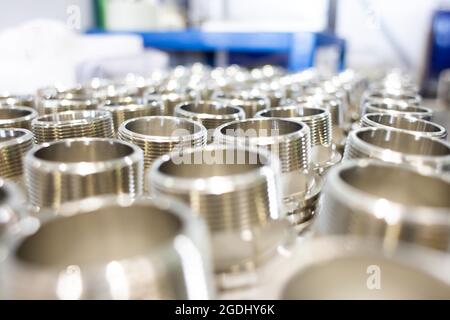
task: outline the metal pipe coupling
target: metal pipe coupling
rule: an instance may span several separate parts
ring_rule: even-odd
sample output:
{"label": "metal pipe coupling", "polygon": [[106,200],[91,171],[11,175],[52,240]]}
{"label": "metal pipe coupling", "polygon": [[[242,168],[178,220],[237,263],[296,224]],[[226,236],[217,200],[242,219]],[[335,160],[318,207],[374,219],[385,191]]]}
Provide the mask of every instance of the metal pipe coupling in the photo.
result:
{"label": "metal pipe coupling", "polygon": [[120,140],[103,138],[78,138],[56,141],[39,145],[30,150],[25,157],[25,173],[29,202],[34,206],[38,208],[52,207],[57,209],[63,203],[88,197],[106,194],[128,194],[132,196],[138,196],[142,193],[143,177],[143,152],[139,147]]}
{"label": "metal pipe coupling", "polygon": [[157,99],[153,100],[148,99],[144,102],[138,101],[132,98],[126,98],[118,100],[108,100],[104,102],[99,105],[98,109],[107,111],[111,112],[113,118],[114,128],[117,133],[121,124],[125,121],[129,119],[140,117],[159,115],[163,115],[163,106],[162,101]]}
{"label": "metal pipe coupling", "polygon": [[162,115],[173,116],[177,105],[189,102],[193,100],[193,97],[187,92],[178,92],[168,90],[170,91],[157,91],[157,93],[153,93],[144,97],[144,102],[158,100],[162,102],[163,108]]}
{"label": "metal pipe coupling", "polygon": [[15,105],[20,106],[24,106],[34,108],[35,104],[34,102],[35,98],[34,95],[19,95],[7,93],[0,93],[0,106],[8,105],[11,106]]}
{"label": "metal pipe coupling", "polygon": [[70,138],[91,137],[112,138],[114,134],[112,116],[110,112],[101,110],[86,110],[82,111],[67,111],[41,116],[33,120],[32,125],[32,130],[34,134],[34,141],[37,144]]}
{"label": "metal pipe coupling", "polygon": [[240,107],[213,101],[199,101],[197,102],[188,102],[177,105],[174,112],[175,116],[189,119],[200,122],[208,131],[208,140],[212,141],[214,130],[221,125],[234,120],[245,119],[245,111]]}
{"label": "metal pipe coupling", "polygon": [[402,102],[395,102],[391,103],[381,102],[367,102],[362,105],[362,114],[375,113],[384,113],[402,116],[410,116],[425,120],[431,120],[433,115],[433,111],[429,108],[421,106],[416,106],[408,105]]}
{"label": "metal pipe coupling", "polygon": [[390,128],[417,135],[431,137],[445,140],[447,136],[447,130],[439,124],[409,116],[396,115],[381,113],[374,113],[370,114],[365,114],[361,120],[361,127],[377,127],[389,129]]}
{"label": "metal pipe coupling", "polygon": [[350,234],[369,237],[376,237],[381,239],[386,247],[395,248],[401,240],[450,252],[450,201],[448,196],[450,192],[450,181],[435,174],[427,173],[418,169],[370,160],[359,160],[341,164],[329,172],[319,203],[317,219],[314,225],[316,231],[319,235],[332,234]]}
{"label": "metal pipe coupling", "polygon": [[21,128],[31,130],[31,124],[32,120],[36,118],[39,114],[33,108],[22,106],[0,106],[0,128]]}
{"label": "metal pipe coupling", "polygon": [[188,207],[172,199],[160,198],[156,200],[142,199],[134,201],[128,197],[104,196],[91,198],[67,204],[56,211],[42,211],[40,219],[30,217],[20,225],[20,235],[11,242],[8,256],[1,264],[5,279],[0,284],[0,291],[6,299],[120,299],[214,299],[214,294],[208,248],[203,244],[209,242],[207,230],[203,223],[192,216]]}
{"label": "metal pipe coupling", "polygon": [[245,118],[253,118],[258,111],[266,109],[270,107],[270,101],[267,97],[253,94],[247,91],[241,92],[231,92],[229,93],[225,92],[221,92],[213,94],[213,98],[230,105],[239,107],[243,109],[245,113]]}
{"label": "metal pipe coupling", "polygon": [[420,106],[422,100],[421,96],[416,93],[408,91],[398,90],[394,91],[390,90],[368,90],[361,99],[362,106],[363,105],[368,102],[379,103],[388,103],[386,104],[395,103],[403,103],[409,106]]}
{"label": "metal pipe coupling", "polygon": [[22,159],[25,153],[31,149],[33,145],[33,135],[29,130],[18,128],[14,128],[10,129],[0,129],[0,177],[11,179],[20,179],[23,172],[23,163]]}
{"label": "metal pipe coupling", "polygon": [[300,106],[296,105],[290,105],[267,109],[260,111],[256,114],[256,118],[276,118],[287,119],[295,121],[300,121],[306,124],[310,129],[310,133],[312,146],[322,145],[323,146],[330,146],[332,137],[332,131],[331,116],[330,112],[323,108],[315,107],[311,105],[308,106],[304,105]]}
{"label": "metal pipe coupling", "polygon": [[[118,133],[118,138],[138,146],[144,151],[144,169],[148,170],[155,159],[174,150],[181,152],[185,149],[191,147],[201,147],[206,145],[207,139],[207,131],[203,125],[197,122],[191,120],[169,116],[150,116],[130,119],[124,122],[120,127]],[[146,189],[146,182],[143,189]]]}
{"label": "metal pipe coupling", "polygon": [[375,128],[368,127],[355,130],[350,133],[348,137],[343,159],[345,160],[361,158],[367,158],[378,159],[387,162],[410,165],[422,168],[429,168],[437,172],[450,170],[450,144],[438,139],[404,132],[393,129]]}
{"label": "metal pipe coupling", "polygon": [[206,147],[185,150],[181,156],[177,151],[163,156],[155,161],[148,176],[152,194],[156,198],[161,194],[173,196],[189,204],[194,213],[204,218],[212,234],[212,244],[215,267],[217,273],[253,269],[275,254],[277,246],[283,241],[286,225],[282,218],[280,187],[277,175],[279,162],[266,151],[249,149],[241,147],[236,148],[225,146],[210,145]]}

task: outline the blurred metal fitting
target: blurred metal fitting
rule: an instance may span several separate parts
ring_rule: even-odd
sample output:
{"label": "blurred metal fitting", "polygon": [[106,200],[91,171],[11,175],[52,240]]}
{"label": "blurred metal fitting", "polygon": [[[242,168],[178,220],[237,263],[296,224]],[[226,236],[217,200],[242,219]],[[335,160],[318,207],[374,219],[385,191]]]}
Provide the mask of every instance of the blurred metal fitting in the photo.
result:
{"label": "blurred metal fitting", "polygon": [[[124,122],[120,127],[118,133],[118,138],[138,146],[144,151],[144,169],[148,170],[155,159],[174,150],[181,152],[185,149],[191,147],[201,147],[206,145],[207,139],[207,130],[202,124],[191,120],[169,116],[150,116],[130,119]],[[144,180],[144,189],[147,189],[147,184]]]}
{"label": "blurred metal fitting", "polygon": [[[10,230],[21,218],[25,216],[23,209],[24,198],[21,193],[18,189],[13,182],[4,180],[0,177],[0,250],[2,250],[2,247]],[[1,289],[0,291],[0,298],[1,296]],[[1,280],[1,274],[0,277]]]}
{"label": "blurred metal fitting", "polygon": [[34,141],[37,144],[70,138],[91,137],[112,138],[114,134],[112,116],[110,112],[102,110],[86,110],[82,111],[68,111],[40,116],[32,121],[32,130],[34,134]]}
{"label": "blurred metal fitting", "polygon": [[15,106],[13,105],[24,106],[34,108],[35,104],[34,103],[34,95],[17,95],[6,93],[0,93],[0,106],[7,105]]}
{"label": "blurred metal fitting", "polygon": [[303,123],[291,120],[275,118],[255,118],[253,119],[239,120],[227,123],[218,127],[215,131],[214,136],[214,141],[219,144],[235,145],[269,149],[275,157],[279,157],[282,172],[290,172],[300,170],[307,170],[310,164],[311,156],[310,129]]}
{"label": "blurred metal fitting", "polygon": [[377,127],[389,129],[390,128],[417,135],[426,136],[445,140],[447,136],[447,130],[440,125],[429,121],[419,119],[411,116],[397,115],[381,113],[374,113],[370,114],[365,114],[361,120],[361,127]]}
{"label": "blurred metal fitting", "polygon": [[33,147],[33,135],[29,130],[18,128],[13,128],[11,129],[0,129],[0,177],[11,179],[21,177],[23,172],[23,163],[22,159],[25,153]]}
{"label": "blurred metal fitting", "polygon": [[208,131],[208,140],[212,141],[213,131],[219,126],[234,120],[245,119],[245,113],[242,108],[213,101],[199,101],[197,102],[188,102],[177,105],[174,112],[175,116],[189,119],[200,122]]}
{"label": "blurred metal fitting", "polygon": [[96,93],[99,87],[91,87],[87,86],[77,85],[78,86],[68,87],[51,86],[38,89],[36,93],[36,98],[38,101],[51,99],[58,100],[88,100],[96,98]]}
{"label": "blurred metal fitting", "polygon": [[92,110],[97,109],[99,102],[95,99],[72,99],[63,98],[63,99],[52,97],[42,98],[37,99],[36,104],[36,108],[39,114],[43,115],[66,111],[87,110]]}
{"label": "blurred metal fitting", "polygon": [[25,155],[25,174],[29,203],[38,208],[44,208],[48,207],[57,208],[63,203],[88,197],[106,194],[128,194],[132,196],[138,196],[142,193],[143,177],[143,152],[139,147],[120,140],[103,138],[76,138],[44,143],[35,147]]}
{"label": "blurred metal fitting", "polygon": [[177,105],[183,103],[187,103],[193,100],[193,97],[187,92],[182,92],[162,91],[164,92],[159,92],[155,94],[151,94],[143,98],[145,103],[150,100],[151,101],[158,100],[162,102],[163,106],[163,110],[162,115],[173,116]]}
{"label": "blurred metal fitting", "polygon": [[306,124],[310,130],[311,142],[312,146],[316,146],[320,145],[325,146],[330,146],[332,141],[332,132],[331,115],[329,111],[323,108],[315,107],[310,104],[309,106],[303,105],[295,105],[272,108],[260,111],[256,114],[256,118],[277,118],[286,119],[294,121],[300,121]]}
{"label": "blurred metal fitting", "polygon": [[439,75],[438,85],[437,92],[437,97],[438,103],[441,108],[445,110],[450,110],[450,69],[447,69],[442,71]]}
{"label": "blurred metal fitting", "polygon": [[[1,266],[5,276],[0,285],[0,291],[6,299],[70,299],[74,300],[87,299],[214,299],[214,290],[212,284],[212,275],[208,248],[203,244],[209,242],[207,230],[203,223],[192,216],[188,207],[172,199],[160,198],[156,200],[142,199],[134,201],[128,197],[105,196],[91,198],[67,204],[56,211],[43,211],[39,220],[33,217],[22,221],[20,225],[20,235],[13,239],[9,247],[9,254]],[[32,280],[33,286],[29,285]]]}
{"label": "blurred metal fitting", "polygon": [[236,148],[225,146],[210,145],[206,147],[185,150],[181,156],[177,151],[163,156],[155,161],[147,178],[151,187],[152,196],[170,195],[188,203],[192,210],[205,220],[212,234],[212,243],[215,269],[217,273],[253,269],[275,254],[276,248],[285,238],[287,222],[282,220],[281,191],[277,173],[279,169],[277,160],[264,150],[258,151],[241,147]]}
{"label": "blurred metal fitting", "polygon": [[425,120],[431,120],[433,113],[432,109],[426,107],[420,106],[409,106],[402,102],[391,103],[381,102],[370,102],[363,104],[362,109],[362,115],[370,113],[384,113],[402,116],[410,116]]}
{"label": "blurred metal fitting", "polygon": [[273,285],[257,289],[265,293],[257,299],[311,300],[336,300],[373,299],[377,300],[418,299],[447,299],[450,295],[450,276],[448,271],[450,267],[450,261],[449,256],[437,251],[405,243],[399,244],[396,251],[389,251],[378,241],[348,236],[331,236],[306,240],[292,251],[290,257],[278,265],[276,269],[267,270],[267,281]]}
{"label": "blurred metal fitting", "polygon": [[157,100],[153,100],[147,99],[145,103],[143,102],[139,102],[134,99],[130,98],[126,98],[118,101],[116,100],[108,100],[104,102],[99,105],[99,109],[111,112],[113,118],[114,128],[117,133],[121,124],[125,121],[129,119],[140,117],[159,115],[163,115],[163,105],[161,101]]}
{"label": "blurred metal fitting", "polygon": [[238,94],[236,93],[228,93],[220,92],[213,95],[213,98],[228,104],[242,108],[244,110],[246,118],[253,118],[258,111],[269,108],[270,106],[270,101],[267,97],[248,94],[245,91]]}
{"label": "blurred metal fitting", "polygon": [[422,101],[421,96],[415,93],[400,91],[373,90],[369,90],[362,96],[361,101],[362,106],[367,103],[384,103],[388,104],[392,103],[394,104],[399,103],[403,103],[407,106],[412,107],[416,106],[420,106]]}
{"label": "blurred metal fitting", "polygon": [[251,90],[252,94],[253,95],[266,97],[270,102],[270,107],[277,107],[281,105],[281,102],[286,96],[285,92],[281,89],[261,88],[257,88],[259,89],[253,89]]}
{"label": "blurred metal fitting", "polygon": [[448,196],[450,192],[450,180],[445,180],[438,175],[422,172],[418,169],[370,160],[360,160],[344,163],[336,167],[328,173],[327,179],[320,199],[317,219],[314,225],[316,231],[319,235],[332,234],[351,234],[363,236],[381,238],[386,248],[395,248],[401,240],[450,252],[450,201]]}
{"label": "blurred metal fitting", "polygon": [[422,136],[404,132],[393,129],[375,128],[368,127],[355,130],[351,132],[348,136],[343,159],[345,160],[361,158],[371,158],[393,163],[405,164],[421,168],[427,168],[437,172],[446,171],[450,171],[450,144],[439,139]]}
{"label": "blurred metal fitting", "polygon": [[33,108],[22,106],[0,106],[0,128],[21,128],[31,130],[31,124],[32,120],[36,118],[39,114]]}

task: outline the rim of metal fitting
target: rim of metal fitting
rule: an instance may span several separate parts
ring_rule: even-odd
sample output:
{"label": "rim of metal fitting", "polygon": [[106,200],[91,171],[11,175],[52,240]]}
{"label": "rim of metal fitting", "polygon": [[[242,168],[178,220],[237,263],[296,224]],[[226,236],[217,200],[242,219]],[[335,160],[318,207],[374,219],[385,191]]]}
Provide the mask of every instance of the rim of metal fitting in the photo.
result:
{"label": "rim of metal fitting", "polygon": [[9,126],[18,125],[21,127],[23,127],[25,123],[28,130],[29,129],[31,121],[36,118],[38,114],[36,110],[30,107],[15,105],[7,105],[3,106],[0,106],[0,127],[9,128]]}
{"label": "rim of metal fitting", "polygon": [[407,115],[415,117],[426,120],[431,120],[433,114],[433,110],[429,108],[421,106],[414,106],[408,105],[402,102],[367,102],[362,105],[363,110],[362,114],[373,113],[383,113],[403,115]]}
{"label": "rim of metal fitting", "polygon": [[189,118],[201,120],[209,119],[228,120],[242,119],[246,116],[242,108],[228,104],[220,103],[216,101],[202,101],[204,100],[196,102],[186,102],[178,104],[175,108],[175,115],[184,117]]}

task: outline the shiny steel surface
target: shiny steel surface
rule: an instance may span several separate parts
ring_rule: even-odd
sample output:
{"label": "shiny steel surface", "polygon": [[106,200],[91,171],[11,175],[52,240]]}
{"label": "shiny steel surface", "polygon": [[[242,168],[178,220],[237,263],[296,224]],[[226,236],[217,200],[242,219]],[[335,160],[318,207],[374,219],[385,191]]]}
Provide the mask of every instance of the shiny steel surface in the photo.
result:
{"label": "shiny steel surface", "polygon": [[101,138],[75,138],[45,143],[35,147],[25,155],[25,175],[29,201],[31,205],[40,208],[50,207],[57,208],[63,203],[88,197],[106,194],[128,194],[132,196],[138,196],[142,193],[143,175],[143,152],[139,147],[120,140]]}
{"label": "shiny steel surface", "polygon": [[112,138],[114,134],[112,116],[110,112],[101,110],[85,110],[83,111],[67,111],[41,116],[33,120],[32,125],[32,130],[34,134],[34,141],[38,144],[62,139],[84,137],[91,137]]}
{"label": "shiny steel surface", "polygon": [[202,242],[208,240],[207,230],[201,222],[193,217],[188,207],[172,199],[160,198],[156,201],[142,199],[135,201],[127,197],[111,197],[105,196],[68,204],[56,211],[41,212],[45,217],[39,222],[33,217],[20,224],[21,235],[12,242],[9,255],[2,265],[2,269],[5,273],[4,281],[0,285],[1,296],[8,299],[193,299],[206,299],[215,297],[211,282],[211,268],[207,249]]}
{"label": "shiny steel surface", "polygon": [[247,146],[261,148],[266,148],[279,158],[281,164],[282,172],[289,172],[304,169],[308,169],[311,157],[310,129],[303,123],[291,120],[276,118],[255,118],[230,122],[217,128],[214,135],[215,143],[223,144]]}
{"label": "shiny steel surface", "polygon": [[320,200],[318,215],[314,226],[318,235],[337,234],[349,234],[381,238],[386,248],[395,248],[401,241],[410,242],[446,251],[450,251],[450,191],[450,180],[444,179],[438,175],[421,173],[415,169],[376,161],[360,160],[341,164],[329,172]]}
{"label": "shiny steel surface", "polygon": [[21,176],[23,172],[23,161],[22,159],[25,153],[32,148],[33,142],[33,135],[29,130],[18,128],[14,128],[12,129],[0,129],[0,177],[7,178],[17,178]]}
{"label": "shiny steel surface", "polygon": [[221,92],[214,95],[213,94],[213,98],[223,102],[228,103],[234,106],[238,106],[244,110],[246,118],[250,118],[254,117],[257,112],[261,110],[266,109],[270,107],[270,101],[267,97],[255,95],[248,92],[244,91],[239,93],[233,93]]}
{"label": "shiny steel surface", "polygon": [[62,98],[48,97],[44,97],[38,99],[36,103],[36,108],[39,114],[43,115],[66,111],[85,110],[95,110],[98,106],[98,100],[85,98],[87,99],[70,98],[72,99]]}
{"label": "shiny steel surface", "polygon": [[422,168],[430,168],[436,171],[450,171],[450,144],[439,139],[422,136],[391,129],[377,128],[368,127],[354,130],[349,134],[346,145],[343,159],[346,160],[358,158],[371,158],[393,163],[406,164]]}
{"label": "shiny steel surface", "polygon": [[152,195],[156,197],[161,194],[176,197],[189,205],[193,211],[205,220],[212,234],[212,244],[216,272],[226,272],[240,268],[256,266],[273,254],[276,247],[281,241],[285,224],[279,220],[282,214],[281,209],[281,201],[279,180],[276,174],[278,170],[278,162],[266,152],[245,149],[241,147],[236,148],[211,145],[206,147],[186,150],[180,158],[177,152],[163,156],[155,161],[150,172],[149,179]]}
{"label": "shiny steel surface", "polygon": [[365,114],[361,120],[361,127],[370,127],[391,128],[414,134],[437,138],[445,140],[447,136],[447,130],[439,124],[432,122],[405,115],[393,115],[381,113]]}
{"label": "shiny steel surface", "polygon": [[34,99],[35,99],[34,95],[17,95],[6,93],[0,93],[0,106],[5,105],[13,105],[24,106],[33,108],[34,106]]}
{"label": "shiny steel surface", "polygon": [[412,116],[418,118],[425,120],[431,120],[433,112],[430,108],[422,107],[423,106],[408,105],[402,102],[388,102],[390,103],[382,102],[370,102],[362,104],[362,114],[373,113],[384,113],[396,115]]}
{"label": "shiny steel surface", "polygon": [[277,278],[281,278],[279,284],[266,291],[265,295],[260,298],[267,298],[271,291],[276,293],[275,298],[280,299],[317,299],[321,300],[352,299],[388,299],[448,299],[450,295],[450,276],[448,272],[450,265],[450,260],[448,256],[436,251],[408,244],[399,244],[396,251],[389,251],[378,242],[356,237],[337,236],[312,239],[305,242],[294,251],[291,257],[280,267],[285,271]]}
{"label": "shiny steel surface", "polygon": [[31,130],[31,121],[38,116],[37,112],[33,108],[22,106],[13,105],[15,106],[0,106],[0,128],[21,128]]}
{"label": "shiny steel surface", "polygon": [[[22,195],[15,185],[15,184],[10,181],[5,181],[4,179],[0,178],[0,241],[3,245],[4,238],[9,231],[9,229],[17,223],[21,218],[25,216],[23,209],[23,202],[24,200]],[[0,278],[1,280],[1,273]],[[0,296],[1,299],[1,293]]]}
{"label": "shiny steel surface", "polygon": [[260,111],[256,114],[256,117],[269,118],[279,118],[300,121],[306,124],[310,129],[311,140],[312,146],[320,145],[327,146],[331,145],[332,133],[332,129],[331,116],[330,112],[322,108],[310,106],[302,106],[292,105],[290,106],[285,106],[267,109]]}
{"label": "shiny steel surface", "polygon": [[101,110],[109,111],[112,115],[114,124],[114,128],[117,133],[121,124],[125,121],[132,118],[148,116],[161,115],[163,114],[163,106],[162,101],[156,100],[151,100],[147,99],[146,103],[137,101],[131,98],[125,99],[118,100],[108,100],[100,104],[98,108]]}
{"label": "shiny steel surface", "polygon": [[176,106],[174,114],[179,117],[185,118],[200,122],[208,131],[210,141],[213,133],[212,131],[221,125],[234,120],[245,119],[245,112],[240,107],[213,101],[199,101],[197,102],[189,102],[180,104]]}
{"label": "shiny steel surface", "polygon": [[144,98],[144,102],[157,100],[162,101],[163,107],[162,115],[173,116],[177,105],[189,102],[193,100],[192,96],[191,96],[186,92],[162,91],[155,94],[151,94]]}
{"label": "shiny steel surface", "polygon": [[364,104],[368,102],[382,103],[381,102],[387,103],[391,103],[400,102],[404,103],[408,106],[420,106],[422,98],[417,93],[400,89],[380,90],[370,90],[365,93],[361,99],[361,103]]}

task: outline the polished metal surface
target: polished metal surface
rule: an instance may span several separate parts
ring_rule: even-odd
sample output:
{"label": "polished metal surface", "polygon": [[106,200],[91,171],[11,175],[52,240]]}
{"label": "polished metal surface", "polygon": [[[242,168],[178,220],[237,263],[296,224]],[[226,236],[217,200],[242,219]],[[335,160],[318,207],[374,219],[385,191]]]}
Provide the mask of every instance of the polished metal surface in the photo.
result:
{"label": "polished metal surface", "polygon": [[387,89],[379,90],[369,90],[363,95],[361,99],[361,103],[364,104],[368,102],[379,103],[391,103],[400,102],[405,104],[408,106],[420,106],[422,99],[417,93],[400,89],[394,90],[396,89],[385,90]]}
{"label": "polished metal surface", "polygon": [[14,128],[12,129],[0,129],[0,177],[12,179],[13,178],[19,178],[23,172],[23,163],[22,159],[25,153],[33,147],[33,135],[29,130],[18,128]]}
{"label": "polished metal surface", "polygon": [[371,158],[393,163],[406,164],[422,168],[430,168],[438,172],[450,170],[450,144],[439,139],[422,136],[391,129],[366,127],[354,130],[349,134],[346,145],[343,159],[346,160],[360,158]]}
{"label": "polished metal surface", "polygon": [[85,110],[83,111],[67,111],[40,116],[32,121],[32,128],[35,143],[39,144],[41,143],[70,138],[91,137],[112,138],[114,135],[112,116],[109,111],[99,110]]}
{"label": "polished metal surface", "polygon": [[78,138],[56,141],[42,144],[35,147],[26,154],[24,162],[26,182],[30,205],[40,208],[50,207],[57,208],[63,203],[88,197],[106,194],[128,194],[132,196],[138,196],[142,193],[143,177],[143,152],[139,147],[120,140],[103,138]]}
{"label": "polished metal surface", "polygon": [[185,148],[205,146],[207,141],[207,129],[201,124],[192,120],[168,116],[152,116],[148,117],[143,117],[135,118],[125,121],[120,127],[118,133],[118,138],[138,146],[144,151],[144,170],[149,169],[154,160],[163,155],[175,150],[182,153]]}
{"label": "polished metal surface", "polygon": [[198,101],[196,102],[188,102],[177,105],[174,112],[175,116],[190,119],[202,123],[208,131],[208,137],[210,141],[212,138],[213,130],[221,125],[235,120],[244,119],[245,117],[245,112],[240,107],[213,101]]}
{"label": "polished metal surface", "polygon": [[39,114],[43,115],[66,111],[85,110],[92,110],[97,109],[98,105],[98,100],[92,99],[81,99],[73,98],[69,99],[65,98],[62,99],[53,97],[44,97],[38,99],[36,103],[36,108]]}
{"label": "polished metal surface", "polygon": [[6,93],[0,93],[0,106],[7,105],[13,105],[24,106],[34,108],[34,99],[35,99],[34,95],[18,95]]}
{"label": "polished metal surface", "polygon": [[[279,283],[273,280],[267,280],[277,284],[270,288],[262,288],[266,292],[260,298],[264,299],[271,298],[293,300],[306,300],[317,299],[321,300],[362,299],[389,300],[446,299],[450,298],[450,276],[448,272],[450,265],[450,260],[448,256],[439,252],[414,245],[400,244],[395,251],[389,251],[378,242],[357,237],[334,236],[313,239],[306,241],[300,246],[293,250],[291,257],[278,266],[271,274],[273,279],[278,270],[282,268],[284,273],[276,277]],[[275,292],[275,296],[270,296],[270,292]]]}
{"label": "polished metal surface", "polygon": [[245,118],[250,118],[254,117],[257,112],[261,110],[266,109],[270,107],[270,100],[266,97],[257,95],[247,91],[242,91],[244,92],[234,93],[220,92],[213,95],[213,98],[243,109],[245,113]]}
{"label": "polished metal surface", "polygon": [[369,102],[362,104],[362,114],[375,113],[384,113],[403,116],[412,116],[420,119],[427,120],[432,120],[433,111],[429,108],[424,107],[422,106],[408,105],[402,102],[388,102],[390,103],[382,102]]}
{"label": "polished metal surface", "polygon": [[239,120],[227,123],[218,127],[214,134],[214,141],[220,144],[237,145],[261,148],[266,148],[279,158],[281,164],[282,172],[288,172],[305,169],[309,168],[311,156],[310,129],[303,123],[291,120],[276,118],[255,118],[253,119]]}
{"label": "polished metal surface", "polygon": [[111,112],[113,119],[114,124],[114,128],[117,133],[121,124],[125,121],[132,118],[148,116],[161,115],[163,114],[163,106],[162,101],[157,100],[153,100],[147,99],[145,103],[137,101],[132,98],[125,98],[117,100],[108,100],[104,102],[99,105],[98,109],[107,111]]}
{"label": "polished metal surface", "polygon": [[397,115],[381,113],[373,113],[371,114],[365,114],[361,120],[361,127],[371,127],[390,128],[417,135],[432,137],[445,140],[447,136],[447,130],[439,124],[406,115]]}
{"label": "polished metal surface", "polygon": [[36,118],[38,115],[36,111],[32,108],[23,106],[12,105],[14,106],[0,106],[0,128],[21,128],[31,130],[31,124],[32,120]]}
{"label": "polished metal surface", "polygon": [[323,146],[328,146],[331,144],[332,134],[332,129],[331,116],[330,112],[325,109],[308,105],[310,106],[302,105],[293,105],[289,106],[284,106],[262,110],[256,114],[256,118],[278,118],[304,122],[310,129],[310,133],[312,146],[322,145]]}
{"label": "polished metal surface", "polygon": [[0,285],[0,296],[7,299],[121,299],[206,299],[215,297],[211,281],[211,267],[207,248],[202,242],[208,240],[207,228],[201,222],[193,217],[188,207],[174,200],[161,197],[156,200],[143,199],[135,201],[127,197],[111,197],[105,196],[68,204],[56,211],[46,211],[41,213],[41,221],[31,217],[20,224],[20,235],[11,242],[10,253],[1,266],[5,276]]}
{"label": "polished metal surface", "polygon": [[162,115],[173,116],[177,105],[183,103],[187,103],[193,100],[193,97],[187,92],[177,92],[168,90],[166,91],[158,92],[154,94],[151,94],[145,97],[144,98],[144,102],[158,100],[162,102],[163,106]]}
{"label": "polished metal surface", "polygon": [[[7,237],[11,229],[17,224],[19,220],[25,216],[24,205],[24,197],[13,182],[9,181],[5,181],[4,179],[0,178],[0,245],[0,250],[4,242],[4,237]],[[0,280],[2,275],[0,271]],[[1,293],[0,296],[1,299]]]}
{"label": "polished metal surface", "polygon": [[450,195],[450,180],[434,174],[421,172],[416,169],[370,160],[357,160],[341,164],[329,172],[320,200],[318,214],[314,227],[318,235],[339,234],[349,234],[381,238],[385,247],[394,248],[402,241],[409,242],[445,251],[450,251]]}
{"label": "polished metal surface", "polygon": [[216,272],[227,272],[243,268],[252,268],[260,264],[275,253],[276,246],[282,241],[286,224],[279,220],[282,216],[281,197],[281,191],[277,173],[279,169],[277,160],[267,152],[223,146],[211,145],[203,148],[197,148],[185,151],[182,156],[175,152],[161,157],[154,162],[150,173],[147,177],[150,183],[152,195],[156,197],[161,194],[176,197],[189,205],[193,211],[205,220],[212,234],[212,245]]}

